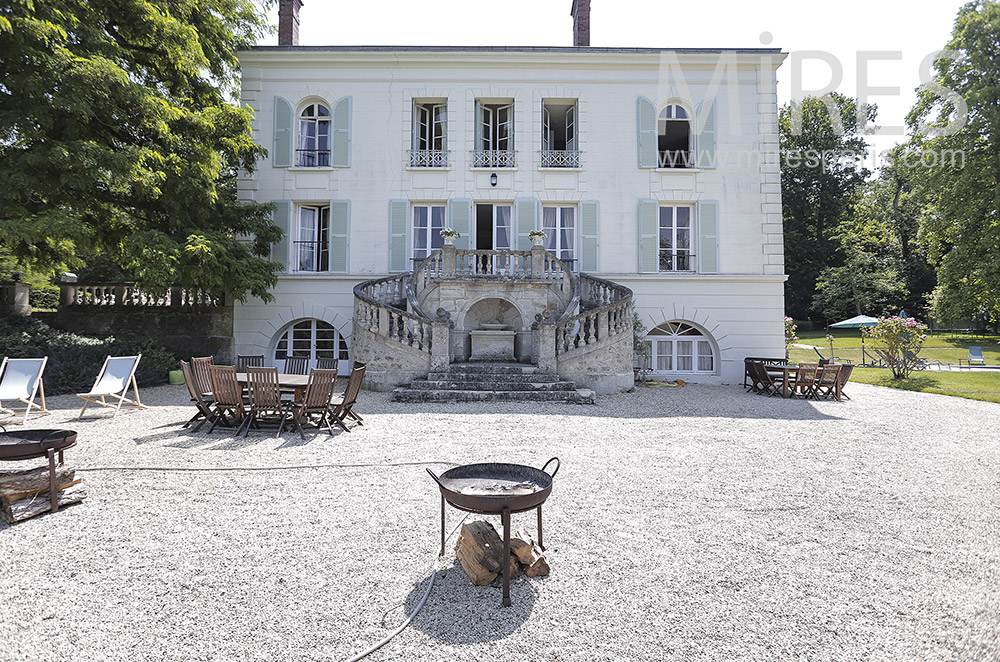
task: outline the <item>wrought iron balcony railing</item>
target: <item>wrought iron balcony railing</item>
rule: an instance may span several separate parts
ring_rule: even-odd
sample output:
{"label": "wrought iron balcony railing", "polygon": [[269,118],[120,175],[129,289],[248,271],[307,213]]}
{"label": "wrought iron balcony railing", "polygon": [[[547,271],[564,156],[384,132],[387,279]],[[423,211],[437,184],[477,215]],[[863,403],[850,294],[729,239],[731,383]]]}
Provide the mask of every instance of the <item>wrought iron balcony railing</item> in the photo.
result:
{"label": "wrought iron balcony railing", "polygon": [[544,150],[540,152],[540,167],[547,168],[576,168],[580,167],[580,152],[577,150]]}
{"label": "wrought iron balcony railing", "polygon": [[515,150],[476,150],[472,152],[473,158],[473,162],[472,167],[481,168],[512,168],[516,167]]}

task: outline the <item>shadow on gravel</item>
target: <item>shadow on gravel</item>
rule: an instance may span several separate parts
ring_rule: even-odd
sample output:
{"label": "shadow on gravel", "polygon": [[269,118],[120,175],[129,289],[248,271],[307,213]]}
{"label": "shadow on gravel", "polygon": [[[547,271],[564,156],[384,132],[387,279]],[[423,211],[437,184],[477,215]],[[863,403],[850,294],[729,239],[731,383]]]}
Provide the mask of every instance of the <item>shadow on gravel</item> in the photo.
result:
{"label": "shadow on gravel", "polygon": [[[511,580],[510,590],[512,606],[502,607],[502,581],[499,577],[493,584],[486,586],[474,586],[460,566],[456,563],[439,571],[428,599],[410,626],[440,641],[455,644],[470,644],[503,639],[515,632],[530,617],[535,601],[535,589],[533,584],[545,580],[528,578],[523,575]],[[405,614],[412,613],[427,589],[429,577],[417,585],[405,599]]]}

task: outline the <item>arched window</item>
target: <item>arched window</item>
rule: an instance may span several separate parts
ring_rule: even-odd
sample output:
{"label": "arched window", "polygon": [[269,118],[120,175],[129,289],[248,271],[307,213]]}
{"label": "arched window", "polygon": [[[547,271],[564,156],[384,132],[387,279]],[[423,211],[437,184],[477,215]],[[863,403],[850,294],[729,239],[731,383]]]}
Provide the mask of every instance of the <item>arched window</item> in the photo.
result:
{"label": "arched window", "polygon": [[698,329],[684,322],[672,321],[661,325],[651,330],[644,341],[646,352],[646,367],[655,372],[684,373],[714,373],[716,369],[716,359],[711,339]]}
{"label": "arched window", "polygon": [[299,115],[299,130],[298,147],[296,151],[296,165],[302,167],[317,167],[330,166],[331,134],[331,117],[329,109],[325,105],[316,103],[306,106]]}
{"label": "arched window", "polygon": [[350,369],[349,352],[347,342],[335,327],[326,322],[316,319],[306,319],[298,321],[281,332],[277,339],[274,352],[274,364],[282,371],[285,359],[291,356],[309,358],[309,368],[316,367],[316,359],[338,359],[338,369],[343,373]]}
{"label": "arched window", "polygon": [[692,166],[691,139],[691,127],[688,112],[681,106],[674,103],[663,108],[658,117],[657,126],[658,154],[658,165],[662,168],[687,168]]}

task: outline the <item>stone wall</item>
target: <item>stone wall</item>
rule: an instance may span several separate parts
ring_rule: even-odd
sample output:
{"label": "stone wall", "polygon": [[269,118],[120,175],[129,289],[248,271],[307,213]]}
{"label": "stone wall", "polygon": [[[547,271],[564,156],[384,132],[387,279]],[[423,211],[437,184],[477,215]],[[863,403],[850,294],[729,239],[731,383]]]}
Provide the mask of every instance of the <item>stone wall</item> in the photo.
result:
{"label": "stone wall", "polygon": [[233,308],[229,306],[212,307],[136,306],[60,306],[57,313],[35,314],[55,328],[84,335],[103,337],[110,336],[131,340],[150,340],[162,345],[183,357],[212,355],[219,364],[232,364],[234,359],[233,342]]}

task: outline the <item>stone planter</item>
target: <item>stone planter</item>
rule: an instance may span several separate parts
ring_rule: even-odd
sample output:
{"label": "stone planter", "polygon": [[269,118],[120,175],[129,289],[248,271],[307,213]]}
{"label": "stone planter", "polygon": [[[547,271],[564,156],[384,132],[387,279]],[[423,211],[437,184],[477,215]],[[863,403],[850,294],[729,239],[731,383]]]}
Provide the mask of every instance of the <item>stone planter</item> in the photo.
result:
{"label": "stone planter", "polygon": [[538,246],[542,246],[545,238],[544,236],[531,236],[530,239],[533,245]]}

